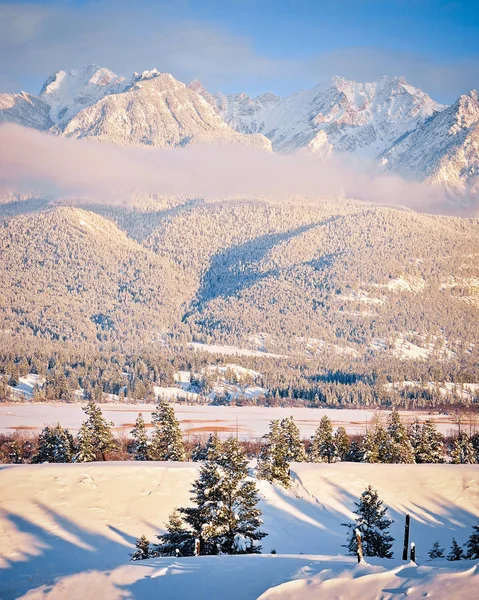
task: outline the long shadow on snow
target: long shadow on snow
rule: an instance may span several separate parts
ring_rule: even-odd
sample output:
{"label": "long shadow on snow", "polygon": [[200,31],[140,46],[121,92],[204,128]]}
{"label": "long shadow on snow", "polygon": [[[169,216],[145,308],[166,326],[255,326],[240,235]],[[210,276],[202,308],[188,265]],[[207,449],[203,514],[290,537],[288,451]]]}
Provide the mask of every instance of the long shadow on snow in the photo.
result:
{"label": "long shadow on snow", "polygon": [[219,297],[226,297],[233,296],[250,287],[259,281],[269,276],[278,274],[277,270],[261,271],[260,266],[261,261],[273,247],[280,243],[288,241],[310,230],[327,224],[339,218],[334,216],[328,219],[302,226],[290,231],[260,236],[239,245],[228,248],[214,256],[197,295],[194,305],[199,308],[204,303]]}
{"label": "long shadow on snow", "polygon": [[84,529],[70,519],[52,509],[39,504],[42,509],[53,521],[55,528],[47,528],[36,522],[13,512],[2,511],[2,516],[12,524],[17,531],[33,538],[31,550],[11,558],[4,556],[6,567],[0,570],[0,599],[5,600],[13,600],[42,585],[51,586],[59,576],[73,575],[81,572],[95,569],[100,570],[112,569],[128,561],[132,538],[117,528],[110,528],[120,537],[120,541]]}

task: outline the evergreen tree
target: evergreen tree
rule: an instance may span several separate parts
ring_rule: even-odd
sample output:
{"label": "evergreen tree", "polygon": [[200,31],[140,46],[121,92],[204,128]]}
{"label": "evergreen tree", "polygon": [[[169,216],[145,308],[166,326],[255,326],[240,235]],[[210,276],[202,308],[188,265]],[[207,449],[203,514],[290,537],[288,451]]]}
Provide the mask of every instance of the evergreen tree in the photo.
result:
{"label": "evergreen tree", "polygon": [[451,454],[451,462],[454,464],[474,464],[476,460],[474,449],[468,435],[464,432],[462,432],[454,439]]}
{"label": "evergreen tree", "polygon": [[74,458],[74,462],[92,462],[97,460],[95,449],[93,445],[93,440],[91,431],[85,422],[81,426],[77,436],[77,452]]}
{"label": "evergreen tree", "polygon": [[[101,409],[94,400],[90,400],[83,410],[88,417],[81,426],[82,437],[79,436],[80,446],[83,442],[87,447],[90,444],[95,455],[95,460],[106,460],[106,453],[117,449],[111,430],[113,423],[108,423],[103,416]],[[85,456],[89,454],[90,450],[87,453],[86,447],[82,452]],[[90,462],[85,460],[82,462]]]}
{"label": "evergreen tree", "polygon": [[51,428],[47,426],[40,432],[38,440],[38,448],[37,453],[32,460],[33,463],[41,463],[45,462],[52,463],[64,463],[71,462],[74,455],[74,444],[73,437],[67,429],[63,429],[59,423],[55,427]]}
{"label": "evergreen tree", "polygon": [[470,441],[475,453],[475,462],[479,464],[479,433],[477,432],[470,437]]}
{"label": "evergreen tree", "polygon": [[321,418],[320,424],[312,438],[312,441],[310,449],[310,460],[313,462],[325,462],[330,463],[337,462],[339,459],[338,450],[335,444],[333,433],[332,425],[330,420],[326,415]]}
{"label": "evergreen tree", "polygon": [[152,440],[151,449],[151,454],[155,460],[166,461],[185,461],[185,454],[183,438],[179,423],[175,416],[174,409],[167,400],[163,398],[158,400],[156,407],[157,411],[152,413],[152,417],[155,428]]}
{"label": "evergreen tree", "polygon": [[353,439],[350,444],[349,450],[345,458],[345,461],[350,462],[362,462],[364,453],[360,445]]}
{"label": "evergreen tree", "polygon": [[339,459],[342,461],[347,461],[351,448],[351,442],[346,430],[343,426],[337,427],[334,437],[334,444],[336,447]]}
{"label": "evergreen tree", "polygon": [[361,496],[358,502],[355,503],[356,507],[355,514],[358,515],[355,523],[348,523],[344,524],[349,530],[349,537],[346,546],[350,554],[357,554],[357,544],[355,532],[356,527],[361,532],[363,543],[363,551],[365,556],[376,556],[382,558],[392,558],[393,554],[390,550],[395,539],[387,532],[393,521],[386,516],[387,507],[383,507],[383,502],[379,499],[377,491],[368,486]]}
{"label": "evergreen tree", "polygon": [[154,546],[152,552],[152,556],[192,556],[194,553],[194,543],[195,539],[192,533],[184,527],[182,515],[178,509],[176,509],[170,514],[165,533],[157,536],[160,543]]}
{"label": "evergreen tree", "polygon": [[151,557],[150,550],[150,544],[146,537],[143,535],[136,540],[136,550],[130,556],[130,560],[133,561],[147,559]]}
{"label": "evergreen tree", "polygon": [[[217,456],[216,461],[210,460],[205,461],[200,470],[198,479],[194,482],[192,492],[193,507],[182,508],[170,517],[170,521],[167,527],[167,533],[159,537],[161,543],[157,547],[157,554],[171,554],[178,546],[182,554],[193,554],[195,538],[200,539],[200,554],[216,554],[220,552],[229,554],[248,553],[261,553],[261,547],[255,543],[267,535],[259,529],[261,525],[261,512],[257,507],[259,499],[255,483],[248,478],[247,459],[238,441],[234,438],[230,438],[223,444],[223,452]],[[181,518],[190,526],[189,530],[183,529]]]}
{"label": "evergreen tree", "polygon": [[222,500],[220,510],[217,516],[222,528],[222,533],[216,541],[222,552],[229,554],[242,553],[260,553],[262,547],[254,544],[267,534],[258,530],[262,522],[260,518],[261,512],[257,507],[259,500],[255,482],[247,479],[248,473],[246,456],[237,439],[230,436],[224,444],[223,452],[217,460],[217,464],[221,467],[222,482],[221,487]]}
{"label": "evergreen tree", "polygon": [[135,425],[131,432],[133,438],[133,442],[131,445],[131,451],[134,455],[136,461],[146,461],[150,460],[150,453],[149,442],[145,424],[142,413],[139,413],[135,423]]}
{"label": "evergreen tree", "polygon": [[205,446],[203,445],[199,442],[197,442],[192,449],[190,457],[193,462],[199,462],[204,461],[206,457],[206,453]]}
{"label": "evergreen tree", "polygon": [[363,457],[361,462],[374,463],[383,463],[388,462],[390,455],[390,437],[388,433],[384,428],[379,416],[375,416],[363,439],[362,446]]}
{"label": "evergreen tree", "polygon": [[405,427],[402,423],[398,411],[395,409],[388,415],[387,439],[384,459],[380,462],[395,463],[414,463],[414,452]]}
{"label": "evergreen tree", "polygon": [[285,487],[289,487],[290,483],[289,464],[286,458],[287,453],[284,447],[279,420],[273,420],[270,424],[270,431],[262,437],[266,440],[261,449],[258,460],[257,475],[259,479],[264,479],[271,482],[277,482],[281,484]]}
{"label": "evergreen tree", "polygon": [[462,548],[457,542],[455,538],[453,538],[451,548],[447,558],[448,561],[456,561],[460,560],[464,558],[464,553]]}
{"label": "evergreen tree", "polygon": [[465,545],[466,547],[466,555],[467,559],[474,560],[479,559],[479,523],[473,526],[473,531]]}
{"label": "evergreen tree", "polygon": [[222,526],[219,519],[223,498],[221,487],[222,479],[219,466],[215,462],[205,461],[200,468],[198,479],[193,483],[191,500],[195,506],[178,509],[185,521],[190,527],[193,540],[197,537],[200,541],[200,551],[202,555],[218,554],[217,541],[222,533]]}
{"label": "evergreen tree", "polygon": [[300,438],[300,432],[294,421],[292,416],[282,419],[280,425],[282,432],[283,440],[286,450],[286,460],[289,462],[304,462],[306,459],[306,454],[304,445]]}
{"label": "evergreen tree", "polygon": [[444,549],[444,548],[440,546],[439,541],[435,541],[431,549],[428,553],[428,555],[431,560],[441,558],[445,558]]}
{"label": "evergreen tree", "polygon": [[221,441],[217,432],[214,432],[209,435],[205,448],[205,459],[212,461],[217,461],[220,457],[223,451],[223,446]]}
{"label": "evergreen tree", "polygon": [[361,448],[363,456],[362,462],[371,463],[378,463],[378,450],[373,430],[368,428],[362,441]]}
{"label": "evergreen tree", "polygon": [[426,420],[421,427],[419,435],[414,448],[415,460],[418,463],[444,463],[444,454],[443,439],[441,434],[437,432],[435,423],[431,420]]}

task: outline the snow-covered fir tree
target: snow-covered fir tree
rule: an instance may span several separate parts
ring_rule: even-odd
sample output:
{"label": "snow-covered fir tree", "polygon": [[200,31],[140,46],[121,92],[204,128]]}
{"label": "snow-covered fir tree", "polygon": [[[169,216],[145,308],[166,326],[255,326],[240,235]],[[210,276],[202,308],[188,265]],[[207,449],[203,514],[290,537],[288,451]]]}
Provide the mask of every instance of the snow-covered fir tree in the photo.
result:
{"label": "snow-covered fir tree", "polygon": [[371,463],[380,463],[387,462],[387,459],[389,450],[388,435],[379,417],[375,417],[368,428],[362,442],[362,447],[361,447],[363,455],[362,462]]}
{"label": "snow-covered fir tree", "polygon": [[175,416],[174,410],[170,403],[165,398],[157,400],[156,411],[152,413],[152,419],[154,426],[154,431],[150,449],[151,455],[154,460],[167,461],[185,461],[185,454],[183,438],[179,423]]}
{"label": "snow-covered fir tree", "polygon": [[388,416],[387,436],[385,452],[385,456],[381,462],[394,463],[414,463],[414,451],[409,438],[406,428],[401,421],[399,413],[395,408]]}
{"label": "snow-covered fir tree", "polygon": [[159,543],[154,545],[151,552],[152,556],[192,556],[194,552],[194,548],[195,538],[191,531],[185,529],[182,513],[176,508],[170,515],[166,527],[166,532],[158,536]]}
{"label": "snow-covered fir tree", "polygon": [[191,500],[194,506],[178,508],[188,526],[193,540],[196,538],[200,540],[200,552],[205,555],[218,554],[217,541],[222,532],[222,526],[219,517],[223,500],[221,488],[222,478],[219,466],[211,461],[206,461],[201,466],[197,480],[193,483]]}
{"label": "snow-covered fir tree", "polygon": [[421,427],[419,442],[418,446],[414,449],[416,462],[419,463],[444,463],[444,450],[443,437],[437,430],[434,421],[430,420],[426,420]]}
{"label": "snow-covered fir tree", "polygon": [[286,450],[286,460],[289,462],[304,462],[306,459],[306,454],[304,445],[301,439],[299,430],[292,416],[282,419],[280,425],[282,432],[283,440]]}
{"label": "snow-covered fir tree", "polygon": [[338,450],[335,443],[331,421],[326,415],[321,418],[320,424],[312,438],[312,442],[310,448],[310,458],[311,462],[325,462],[330,463],[337,462],[339,458]]}
{"label": "snow-covered fir tree", "polygon": [[269,432],[262,437],[265,441],[261,448],[258,459],[257,472],[258,479],[264,479],[270,482],[277,482],[288,488],[290,484],[289,464],[286,457],[287,453],[283,443],[283,439],[279,420],[272,420],[270,424]]}
{"label": "snow-covered fir tree", "polygon": [[353,512],[357,515],[355,523],[347,523],[343,524],[350,529],[346,546],[350,554],[357,554],[357,544],[355,532],[356,527],[361,532],[363,543],[363,552],[365,556],[375,556],[383,558],[392,558],[393,554],[391,548],[395,539],[389,533],[389,528],[394,521],[386,516],[387,508],[383,506],[383,502],[379,499],[377,491],[370,486],[361,495],[359,502],[355,502],[357,509]]}
{"label": "snow-covered fir tree", "polygon": [[133,561],[141,560],[150,558],[151,554],[150,553],[150,543],[144,534],[141,537],[137,539],[135,545],[136,549],[130,556],[130,560]]}
{"label": "snow-covered fir tree", "polygon": [[130,447],[131,453],[133,454],[136,461],[146,461],[150,460],[150,445],[146,428],[146,427],[142,414],[140,412],[136,420],[134,428],[130,431],[133,438],[133,442]]}
{"label": "snow-covered fir tree", "polygon": [[71,462],[73,458],[75,450],[73,437],[67,429],[62,428],[59,423],[54,427],[45,427],[39,435],[38,442],[38,447],[37,454],[33,457],[32,462],[37,463],[49,462],[50,463],[62,463]]}
{"label": "snow-covered fir tree", "polygon": [[212,461],[218,461],[223,451],[223,445],[221,441],[217,432],[214,432],[209,435],[205,448],[205,459]]}
{"label": "snow-covered fir tree", "polygon": [[479,464],[479,432],[475,432],[470,438],[470,443],[471,443],[475,453],[475,462]]}
{"label": "snow-covered fir tree", "polygon": [[222,483],[221,487],[222,501],[221,509],[218,516],[223,528],[223,532],[218,542],[221,551],[229,554],[244,553],[261,553],[261,546],[255,543],[267,535],[259,529],[262,523],[260,510],[257,506],[259,498],[255,482],[248,478],[247,459],[241,446],[236,438],[230,437],[225,441],[222,453],[216,461],[222,471]]}
{"label": "snow-covered fir tree", "polygon": [[352,440],[350,444],[349,450],[344,460],[348,462],[362,462],[364,454],[360,444],[356,440]]}
{"label": "snow-covered fir tree", "polygon": [[[88,418],[83,422],[78,439],[79,446],[85,446],[81,452],[84,457],[88,456],[90,451],[88,447],[91,443],[95,456],[94,460],[106,460],[106,454],[117,449],[111,430],[113,423],[106,421],[98,404],[92,398],[86,406],[82,408]],[[83,459],[83,462],[89,462],[89,460]]]}
{"label": "snow-covered fir tree", "polygon": [[93,440],[92,433],[90,429],[85,422],[81,426],[77,436],[77,452],[74,458],[74,462],[92,462],[97,460],[95,448],[93,444]]}
{"label": "snow-covered fir tree", "polygon": [[460,432],[453,442],[451,453],[451,462],[454,464],[474,464],[476,461],[476,455],[472,444],[468,435],[464,432]]}
{"label": "snow-covered fir tree", "polygon": [[[180,525],[177,519],[170,523],[172,531],[178,537],[174,543],[182,542],[182,552],[193,552],[194,540],[199,538],[201,554],[214,554],[259,553],[262,547],[257,544],[266,534],[260,530],[261,523],[261,511],[257,506],[259,499],[255,482],[248,478],[247,459],[238,441],[234,438],[230,438],[224,443],[222,452],[215,461],[207,460],[201,467],[198,478],[193,485],[192,507],[180,508],[179,513],[189,528],[185,531],[180,529]],[[157,551],[161,554],[171,550],[171,537],[161,535]]]}
{"label": "snow-covered fir tree", "polygon": [[467,541],[465,545],[466,551],[466,558],[471,560],[475,560],[479,559],[479,523],[473,526],[473,531]]}
{"label": "snow-covered fir tree", "polygon": [[428,553],[429,558],[432,560],[440,558],[445,558],[445,550],[442,546],[441,548],[439,541],[435,541],[431,549]]}
{"label": "snow-covered fir tree", "polygon": [[339,426],[336,431],[334,435],[334,443],[336,447],[339,459],[342,461],[347,461],[349,455],[351,447],[351,441],[347,433],[345,428],[343,426]]}
{"label": "snow-covered fir tree", "polygon": [[450,561],[456,561],[460,560],[464,558],[464,553],[463,549],[458,543],[455,538],[453,538],[449,554],[448,553],[447,560]]}

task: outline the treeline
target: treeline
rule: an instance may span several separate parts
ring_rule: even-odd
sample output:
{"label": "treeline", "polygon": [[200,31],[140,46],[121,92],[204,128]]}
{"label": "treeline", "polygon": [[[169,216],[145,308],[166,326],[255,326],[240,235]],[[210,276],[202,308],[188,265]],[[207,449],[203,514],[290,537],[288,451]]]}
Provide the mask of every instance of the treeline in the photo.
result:
{"label": "treeline", "polygon": [[[32,344],[27,348],[23,343],[9,341],[0,352],[0,402],[11,401],[17,398],[10,389],[29,373],[37,374],[44,382],[33,389],[33,402],[77,402],[93,398],[99,403],[110,401],[106,394],[118,396],[114,400],[121,402],[155,402],[154,386],[173,386],[175,372],[184,371],[191,373],[190,391],[199,394],[202,404],[218,380],[219,374],[215,367],[225,366],[231,361],[240,366],[255,372],[254,376],[244,374],[239,377],[231,368],[223,375],[229,383],[240,383],[244,386],[253,384],[268,390],[262,396],[250,398],[240,395],[235,399],[225,394],[215,399],[216,403],[239,405],[330,407],[374,407],[434,410],[438,411],[462,406],[475,408],[479,400],[479,387],[467,388],[466,384],[478,382],[477,360],[474,355],[457,360],[423,363],[416,361],[400,361],[389,358],[371,358],[367,364],[332,355],[320,361],[293,356],[275,359],[258,356],[230,356],[194,351],[178,344],[153,352],[150,347],[141,353],[110,351],[99,352],[87,347],[77,349],[67,344],[60,347],[52,343]],[[446,383],[451,387],[447,392],[439,383]]]}
{"label": "treeline", "polygon": [[[479,431],[470,435],[461,429],[456,437],[446,439],[437,430],[433,420],[415,421],[408,428],[402,423],[398,411],[394,409],[388,416],[386,426],[378,416],[370,425],[364,436],[350,436],[342,426],[333,431],[331,420],[324,415],[315,433],[309,440],[302,440],[299,430],[292,417],[271,421],[269,431],[260,442],[237,441],[247,456],[258,459],[258,476],[272,482],[277,481],[287,487],[290,482],[290,462],[315,462],[334,463],[340,461],[374,463],[433,463],[474,464],[479,462]],[[207,439],[184,438],[172,406],[166,399],[158,399],[152,417],[153,435],[148,435],[147,426],[140,412],[129,437],[115,438],[112,431],[113,424],[104,419],[100,406],[92,399],[83,408],[87,416],[75,437],[58,423],[55,427],[45,427],[38,436],[21,434],[0,435],[0,461],[5,463],[86,462],[111,460],[164,461],[204,461],[213,447],[220,448],[221,444],[217,433],[211,433]]]}

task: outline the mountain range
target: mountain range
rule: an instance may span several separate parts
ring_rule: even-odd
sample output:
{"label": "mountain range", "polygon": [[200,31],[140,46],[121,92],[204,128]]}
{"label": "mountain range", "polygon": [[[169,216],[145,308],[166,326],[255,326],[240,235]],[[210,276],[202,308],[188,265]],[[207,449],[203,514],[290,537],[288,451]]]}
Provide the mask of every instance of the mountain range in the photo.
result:
{"label": "mountain range", "polygon": [[379,170],[393,172],[413,181],[425,181],[444,187],[452,194],[471,195],[477,192],[477,178],[479,171],[479,104],[476,90],[462,96],[451,106],[442,105],[401,78],[384,78],[374,83],[358,83],[337,76],[312,88],[281,97],[268,93],[253,98],[245,94],[212,94],[197,80],[186,86],[171,75],[152,70],[134,74],[130,79],[118,76],[108,69],[90,65],[70,72],[59,71],[47,79],[38,96],[25,93],[0,95],[0,122],[12,122],[72,138],[93,138],[121,145],[147,146],[160,148],[182,146],[199,141],[238,143],[282,153],[302,151],[325,157],[333,153],[373,161]]}
{"label": "mountain range", "polygon": [[[193,342],[231,345],[250,350],[340,361],[401,360],[427,360],[437,366],[455,363],[463,374],[478,371],[479,252],[478,220],[425,214],[351,199],[295,196],[212,198],[162,196],[135,190],[122,202],[113,199],[34,196],[15,192],[0,195],[0,347],[52,343],[119,349],[157,348]],[[367,85],[337,78],[288,97],[211,94],[197,80],[188,85],[153,69],[126,79],[95,65],[75,71],[57,73],[47,79],[38,97],[25,93],[0,95],[0,120],[19,123],[56,136],[96,139],[118,145],[160,148],[181,147],[201,141],[252,145],[266,152],[299,153],[351,156],[412,179],[430,181],[456,193],[473,193],[478,166],[478,97],[474,91],[445,107],[402,79],[384,79]]]}

